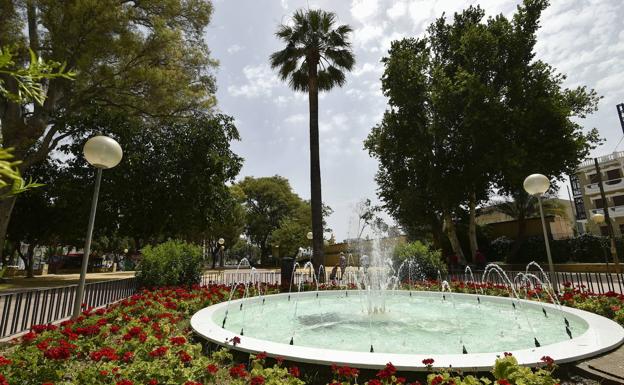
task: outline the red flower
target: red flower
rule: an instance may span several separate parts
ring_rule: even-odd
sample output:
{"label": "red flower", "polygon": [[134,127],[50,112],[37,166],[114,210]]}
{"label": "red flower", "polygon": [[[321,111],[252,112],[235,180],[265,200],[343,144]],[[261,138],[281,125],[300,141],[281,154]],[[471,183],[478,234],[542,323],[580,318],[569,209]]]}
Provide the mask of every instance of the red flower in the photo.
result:
{"label": "red flower", "polygon": [[502,385],[512,385],[505,379],[500,379],[496,381],[499,383],[497,384]]}
{"label": "red flower", "polygon": [[133,382],[129,380],[125,379],[124,379],[122,380],[121,380],[117,382],[116,381],[116,385],[133,385]]}
{"label": "red flower", "polygon": [[118,332],[121,328],[117,325],[113,325],[110,327],[110,331],[113,333],[114,333]]}
{"label": "red flower", "polygon": [[150,379],[152,380],[148,381],[148,385],[158,385],[158,381],[155,379]]}
{"label": "red flower", "polygon": [[247,376],[248,374],[243,364],[232,366],[229,371],[230,376],[234,377],[235,378],[243,378]]}
{"label": "red flower", "polygon": [[182,336],[178,336],[180,337],[171,337],[169,340],[172,345],[182,345],[186,343],[186,338]]}
{"label": "red flower", "polygon": [[108,376],[109,372],[106,370],[102,370],[98,372],[100,373],[99,374],[102,376]]}
{"label": "red flower", "polygon": [[209,364],[206,368],[206,369],[210,374],[214,374],[217,373],[218,369],[218,367],[217,366],[213,364]]}
{"label": "red flower", "polygon": [[436,385],[441,384],[444,380],[444,378],[442,376],[438,375],[432,379],[431,384],[432,385]]}
{"label": "red flower", "polygon": [[36,337],[36,334],[33,332],[28,332],[22,336],[22,341],[25,342],[29,342],[33,341]]}
{"label": "red flower", "polygon": [[370,379],[372,380],[368,381],[368,385],[382,385],[382,382],[377,379]]}
{"label": "red flower", "polygon": [[392,377],[396,372],[396,368],[391,364],[393,363],[387,363],[385,368],[380,371],[377,373],[377,377],[381,378],[382,379],[386,379]]}
{"label": "red flower", "polygon": [[504,356],[507,357],[512,356],[512,353],[508,352],[504,352]]}
{"label": "red flower", "polygon": [[152,357],[160,357],[164,355],[165,355],[168,350],[168,347],[162,346],[151,351],[149,354]]}
{"label": "red flower", "polygon": [[279,355],[276,359],[277,365],[280,366],[283,364],[284,360],[284,358],[280,356]]}
{"label": "red flower", "polygon": [[231,341],[233,345],[234,346],[235,346],[241,342],[240,338],[237,336],[236,336],[232,338]]}
{"label": "red flower", "polygon": [[543,356],[541,359],[541,361],[545,363],[547,366],[551,366],[556,362],[549,356]]}
{"label": "red flower", "polygon": [[264,377],[260,376],[255,376],[251,378],[250,385],[262,385],[266,382],[265,381]]}
{"label": "red flower", "polygon": [[300,371],[298,367],[297,366],[293,366],[289,368],[289,374],[294,377],[298,378],[300,375]]}
{"label": "red flower", "polygon": [[266,352],[263,352],[256,354],[255,359],[258,360],[265,360],[267,358],[267,354]]}
{"label": "red flower", "polygon": [[181,351],[178,352],[179,357],[182,362],[187,363],[191,361],[193,357],[186,352],[181,350]]}
{"label": "red flower", "polygon": [[202,383],[193,381],[188,381],[183,384],[185,385],[202,385]]}
{"label": "red flower", "polygon": [[125,362],[130,362],[134,357],[134,353],[130,351],[128,351],[124,353],[122,359]]}
{"label": "red flower", "polygon": [[5,377],[1,374],[0,375],[0,385],[9,385],[9,384]]}
{"label": "red flower", "polygon": [[42,385],[54,385],[54,383],[48,382],[44,382],[46,383],[42,383]]}
{"label": "red flower", "polygon": [[4,366],[8,366],[8,365],[12,364],[12,361],[2,356],[0,356],[0,367]]}
{"label": "red flower", "polygon": [[427,366],[429,366],[433,364],[434,363],[434,359],[430,358],[422,360],[422,363]]}
{"label": "red flower", "polygon": [[93,352],[91,352],[90,357],[92,360],[98,362],[102,360],[109,361],[114,361],[119,359],[119,357],[114,349],[109,347],[105,347]]}

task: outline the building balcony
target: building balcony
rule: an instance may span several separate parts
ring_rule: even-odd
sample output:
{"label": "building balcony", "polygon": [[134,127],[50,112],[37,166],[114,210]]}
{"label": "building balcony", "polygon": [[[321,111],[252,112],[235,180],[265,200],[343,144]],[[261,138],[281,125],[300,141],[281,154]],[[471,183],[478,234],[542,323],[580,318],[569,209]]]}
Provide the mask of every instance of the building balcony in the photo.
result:
{"label": "building balcony", "polygon": [[[606,163],[614,162],[618,162],[622,158],[624,158],[624,151],[619,151],[599,157],[598,160],[599,164],[602,165]],[[585,171],[594,167],[595,167],[594,158],[588,158],[581,163],[578,168],[579,171]]]}
{"label": "building balcony", "polygon": [[[612,180],[603,181],[603,186],[605,193],[613,191],[624,190],[624,178],[610,179]],[[596,194],[600,193],[599,183],[592,183],[584,186],[585,194],[589,195],[592,194]]]}
{"label": "building balcony", "polygon": [[[615,218],[624,217],[624,206],[620,206],[608,207],[610,218]],[[598,213],[603,214],[603,209],[591,209],[590,212],[590,218],[591,220],[591,215],[598,214]]]}

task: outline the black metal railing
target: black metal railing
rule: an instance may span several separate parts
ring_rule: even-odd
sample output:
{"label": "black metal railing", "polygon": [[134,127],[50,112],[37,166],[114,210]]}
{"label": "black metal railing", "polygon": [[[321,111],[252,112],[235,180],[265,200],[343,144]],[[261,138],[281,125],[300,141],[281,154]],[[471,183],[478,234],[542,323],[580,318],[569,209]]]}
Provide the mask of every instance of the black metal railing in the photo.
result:
{"label": "black metal railing", "polygon": [[[613,292],[624,294],[624,274],[589,272],[556,272],[554,277],[550,277],[549,271],[545,273],[554,287],[563,290],[566,285],[572,288],[578,288],[585,292],[604,294],[608,292]],[[280,284],[280,271],[266,271],[254,272],[247,269],[236,272],[210,272],[203,276],[202,284],[221,284],[230,286],[236,283],[255,283],[259,282],[275,284]],[[291,284],[292,290],[296,290],[300,282],[306,282],[314,284],[316,280],[313,276],[311,271],[305,270],[300,270],[294,273]],[[462,272],[453,272],[443,276],[442,279],[469,282],[473,279],[469,275]],[[342,278],[334,281],[343,285],[356,285],[357,274],[346,273]],[[518,271],[504,270],[515,289],[523,285],[522,281],[516,278],[517,274],[525,272]],[[489,273],[486,281],[494,284],[507,285],[507,280],[495,273]],[[473,277],[476,282],[483,282],[483,271],[473,271]],[[536,276],[546,284],[546,279],[540,271],[528,271]],[[333,282],[330,278],[331,273],[327,271],[325,275],[325,282]]]}
{"label": "black metal railing", "polygon": [[[0,294],[0,339],[8,337],[29,330],[33,325],[53,323],[68,318],[72,313],[77,285],[24,291],[12,293]],[[101,307],[128,297],[136,291],[137,287],[136,277],[85,284],[84,303],[90,307]]]}

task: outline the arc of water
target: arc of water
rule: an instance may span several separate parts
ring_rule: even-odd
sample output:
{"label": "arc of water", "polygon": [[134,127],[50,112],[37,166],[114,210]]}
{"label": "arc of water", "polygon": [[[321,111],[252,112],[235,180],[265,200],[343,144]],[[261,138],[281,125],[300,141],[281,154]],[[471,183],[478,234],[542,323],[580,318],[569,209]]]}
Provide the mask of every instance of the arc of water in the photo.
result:
{"label": "arc of water", "polygon": [[[465,272],[463,273],[469,273],[471,278],[471,283],[473,284],[476,296],[480,294],[477,291],[477,284],[474,278],[474,276],[470,266],[466,266]],[[483,290],[481,287],[481,295],[483,295]]]}
{"label": "arc of water", "polygon": [[[530,267],[533,266],[537,267],[540,271],[543,277],[544,277],[550,288],[550,292],[546,290],[552,301],[558,305],[560,307],[562,306],[561,305],[557,297],[558,297],[557,293],[554,289],[552,284],[548,276],[539,264],[534,261],[532,261],[526,266],[525,273],[525,274],[529,274],[528,272]],[[543,282],[540,279],[536,277],[539,282]],[[542,287],[544,287],[543,283],[542,283]]]}
{"label": "arc of water", "polygon": [[292,284],[295,278],[296,273],[297,269],[298,268],[300,267],[299,263],[295,261],[293,264],[293,267],[290,281],[289,286],[289,292],[293,291],[292,290]]}
{"label": "arc of water", "polygon": [[[485,267],[483,279],[486,280],[489,276],[490,271],[494,271],[500,276],[502,280],[507,282],[516,299],[521,300],[512,282],[509,278],[506,273],[501,267],[494,263],[490,263]],[[534,337],[536,346],[540,345],[539,344],[536,335],[535,329],[527,315],[524,311],[519,312],[524,316],[529,327]],[[519,301],[517,305],[523,309],[523,306]],[[514,311],[519,311],[517,310],[514,303]]]}

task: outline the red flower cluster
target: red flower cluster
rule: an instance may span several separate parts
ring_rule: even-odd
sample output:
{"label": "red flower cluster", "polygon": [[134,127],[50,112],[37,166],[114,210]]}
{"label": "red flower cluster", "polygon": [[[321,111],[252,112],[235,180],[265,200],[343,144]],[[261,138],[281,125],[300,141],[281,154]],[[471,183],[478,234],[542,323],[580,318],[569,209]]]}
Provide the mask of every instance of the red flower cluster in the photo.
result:
{"label": "red flower cluster", "polygon": [[168,350],[168,347],[164,346],[161,346],[151,351],[149,354],[152,357],[161,357],[165,355]]}
{"label": "red flower cluster", "polygon": [[191,361],[193,357],[186,352],[181,350],[181,351],[178,352],[179,357],[182,362],[187,363]]}
{"label": "red flower cluster", "polygon": [[261,385],[265,384],[265,380],[264,377],[260,376],[255,376],[251,378],[250,385]]}
{"label": "red flower cluster", "polygon": [[391,377],[396,373],[396,369],[392,363],[387,363],[385,368],[378,372],[376,376],[381,379],[387,379]]}
{"label": "red flower cluster", "polygon": [[294,377],[298,378],[300,375],[300,371],[298,367],[294,366],[293,366],[289,368],[289,374]]}
{"label": "red flower cluster", "polygon": [[543,356],[542,358],[541,356],[541,361],[545,363],[546,365],[550,367],[550,366],[554,365],[555,361],[549,356]]}
{"label": "red flower cluster", "polygon": [[340,377],[344,377],[345,379],[349,379],[355,377],[359,375],[359,370],[355,368],[351,368],[347,366],[342,366],[340,367],[335,364],[332,364],[331,369],[334,374],[339,376]]}
{"label": "red flower cluster", "polygon": [[170,343],[173,345],[182,345],[186,343],[186,338],[182,336],[177,336],[179,337],[173,337],[169,338]]}
{"label": "red flower cluster", "polygon": [[91,352],[90,357],[92,360],[98,362],[102,360],[109,361],[115,361],[119,359],[119,357],[114,349],[109,347],[105,347],[93,352]]}
{"label": "red flower cluster", "polygon": [[239,364],[230,368],[229,373],[233,378],[245,378],[248,374],[243,364]]}
{"label": "red flower cluster", "polygon": [[422,360],[422,363],[427,366],[431,366],[434,362],[434,359],[430,358],[429,358]]}
{"label": "red flower cluster", "polygon": [[218,372],[218,368],[217,366],[213,364],[209,364],[206,368],[207,371],[211,374],[216,374]]}
{"label": "red flower cluster", "polygon": [[77,348],[77,346],[68,342],[64,340],[59,340],[57,346],[51,347],[47,349],[43,352],[44,357],[55,360],[65,360],[71,357],[72,352]]}
{"label": "red flower cluster", "polygon": [[0,367],[5,366],[7,366],[12,364],[12,361],[2,356],[0,356]]}

